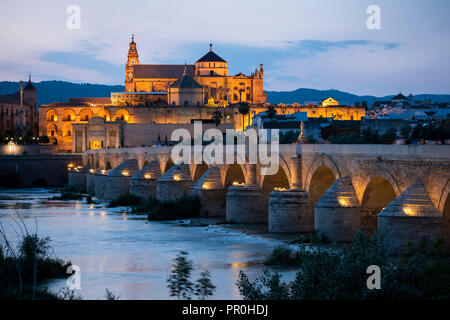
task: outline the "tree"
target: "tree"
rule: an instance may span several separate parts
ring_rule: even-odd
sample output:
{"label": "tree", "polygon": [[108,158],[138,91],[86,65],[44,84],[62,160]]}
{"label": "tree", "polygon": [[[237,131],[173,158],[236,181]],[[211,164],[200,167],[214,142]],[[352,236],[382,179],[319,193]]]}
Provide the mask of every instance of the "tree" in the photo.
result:
{"label": "tree", "polygon": [[276,111],[273,105],[270,105],[267,110],[267,114],[269,118],[270,119],[272,120],[275,116],[276,115]]}
{"label": "tree", "polygon": [[362,104],[358,101],[355,102],[355,107],[360,107],[361,105]]}
{"label": "tree", "polygon": [[239,113],[242,114],[243,120],[243,130],[245,130],[245,123],[244,118],[245,120],[245,115],[249,113],[250,107],[250,105],[246,102],[240,102],[239,105]]}
{"label": "tree", "polygon": [[222,118],[223,118],[222,113],[218,110],[217,110],[212,113],[212,121],[213,119],[217,128],[221,122]]}
{"label": "tree", "polygon": [[362,101],[362,105],[361,105],[365,110],[366,108],[366,111],[368,106],[367,101],[363,100],[365,101]]}
{"label": "tree", "polygon": [[172,265],[172,270],[170,275],[167,280],[170,292],[170,296],[175,296],[179,299],[185,299],[190,300],[194,288],[194,284],[190,281],[191,273],[193,269],[193,265],[192,261],[188,260],[187,257],[188,253],[182,250],[176,257]]}
{"label": "tree", "polygon": [[411,128],[412,129],[410,125],[408,124],[406,124],[400,128],[400,137],[403,139],[408,139],[409,136],[411,132]]}
{"label": "tree", "polygon": [[212,296],[216,287],[212,283],[210,279],[210,274],[208,270],[206,270],[201,273],[201,277],[197,280],[197,282],[195,285],[195,294],[198,298],[203,300],[209,296]]}

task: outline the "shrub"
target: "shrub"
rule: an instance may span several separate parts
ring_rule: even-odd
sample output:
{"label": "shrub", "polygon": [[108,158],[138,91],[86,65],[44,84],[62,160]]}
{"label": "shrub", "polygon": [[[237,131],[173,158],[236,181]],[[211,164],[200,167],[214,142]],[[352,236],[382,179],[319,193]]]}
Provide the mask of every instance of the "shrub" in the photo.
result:
{"label": "shrub", "polygon": [[[0,283],[0,297],[7,299],[16,299],[18,298],[29,299],[33,298],[33,291],[31,287],[35,282],[38,284],[45,280],[53,278],[63,278],[67,276],[66,271],[70,263],[57,258],[52,258],[50,255],[51,251],[50,238],[41,238],[36,234],[25,234],[21,239],[16,254],[15,250],[10,248],[5,252],[4,248],[0,246]],[[35,288],[34,299],[61,299],[57,296],[46,289],[41,289]]]}
{"label": "shrub", "polygon": [[292,266],[296,266],[301,264],[301,260],[300,253],[286,246],[277,246],[266,259],[264,263],[266,265]]}
{"label": "shrub", "polygon": [[356,144],[361,143],[360,138],[358,134],[354,132],[349,132],[351,133],[343,133],[335,136],[331,134],[328,138],[329,141],[334,144]]}
{"label": "shrub", "polygon": [[187,196],[185,193],[180,199],[174,200],[159,201],[155,206],[148,214],[148,220],[173,220],[189,218],[197,217],[199,214],[201,206],[200,198],[197,196]]}
{"label": "shrub", "polygon": [[65,186],[65,187],[61,189],[61,195],[59,196],[55,196],[49,199],[52,200],[61,200],[65,201],[74,200],[79,200],[83,198],[82,194],[73,187],[71,187]]}
{"label": "shrub", "polygon": [[147,212],[147,213],[152,210],[158,205],[159,201],[156,197],[152,196],[147,199],[141,202],[139,205],[132,207],[132,212],[136,213],[140,213]]}
{"label": "shrub", "polygon": [[117,198],[111,201],[108,207],[128,206],[135,206],[139,205],[142,201],[142,198],[132,194],[128,193],[121,195]]}
{"label": "shrub", "polygon": [[[381,299],[450,299],[450,265],[447,258],[436,258],[432,260],[427,256],[421,253],[396,258],[388,257],[386,245],[383,234],[376,231],[370,239],[362,232],[355,234],[353,242],[342,249],[334,248],[333,250],[320,248],[307,250],[306,246],[301,250],[298,269],[295,280],[287,283],[282,282],[279,274],[267,271],[253,282],[249,281],[245,273],[241,272],[237,284],[240,293],[246,299],[294,299],[309,300],[314,299],[325,300],[348,299],[352,300]],[[366,284],[368,277],[367,268],[372,265],[379,266],[381,271],[381,290],[369,290]]]}
{"label": "shrub", "polygon": [[329,242],[329,241],[326,236],[322,233],[318,231],[313,231],[313,232],[301,235],[296,239],[291,242],[291,244],[299,244],[303,243],[314,244],[318,244],[322,243]]}

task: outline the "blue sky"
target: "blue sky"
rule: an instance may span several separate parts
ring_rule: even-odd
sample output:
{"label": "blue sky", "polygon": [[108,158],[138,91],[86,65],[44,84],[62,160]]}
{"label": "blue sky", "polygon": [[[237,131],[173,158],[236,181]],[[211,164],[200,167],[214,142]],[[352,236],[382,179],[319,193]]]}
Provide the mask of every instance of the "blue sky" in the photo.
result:
{"label": "blue sky", "polygon": [[[34,81],[51,80],[113,84],[123,84],[124,65],[131,34],[135,33],[141,63],[193,63],[208,51],[210,40],[214,45],[214,51],[228,62],[231,74],[243,73],[249,74],[263,62],[265,71],[265,90],[292,90],[298,88],[335,89],[360,94],[384,95],[398,93],[450,93],[450,18],[450,0],[381,0],[377,1],[355,0],[231,0],[225,1],[195,0],[98,0],[18,1],[2,0],[0,4],[0,36],[2,47],[0,54],[0,80],[24,80],[32,72]],[[78,5],[81,11],[81,29],[71,31],[65,26],[69,15],[65,12],[70,4]],[[369,30],[365,24],[369,16],[366,12],[369,5],[378,5],[381,10],[381,30]]]}

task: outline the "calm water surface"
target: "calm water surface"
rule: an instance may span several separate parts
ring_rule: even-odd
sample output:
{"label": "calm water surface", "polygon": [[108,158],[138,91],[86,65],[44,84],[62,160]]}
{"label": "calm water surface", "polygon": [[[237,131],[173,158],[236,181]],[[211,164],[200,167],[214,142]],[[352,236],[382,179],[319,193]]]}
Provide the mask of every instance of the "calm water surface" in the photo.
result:
{"label": "calm water surface", "polygon": [[[15,236],[14,229],[18,229],[12,217],[21,214],[30,230],[35,231],[36,223],[39,236],[50,236],[55,256],[70,261],[81,268],[81,289],[75,292],[86,299],[104,299],[106,287],[123,299],[170,299],[166,281],[174,256],[181,250],[187,251],[194,264],[193,281],[197,278],[202,269],[207,268],[211,273],[213,282],[217,288],[213,299],[241,299],[235,284],[240,270],[247,272],[253,278],[264,270],[261,264],[265,257],[280,242],[227,230],[218,226],[206,227],[182,227],[179,223],[145,222],[144,216],[125,214],[119,209],[105,208],[103,204],[89,205],[80,201],[49,201],[48,198],[54,196],[44,189],[18,190],[0,191],[0,221],[7,229],[11,237]],[[66,285],[66,279],[50,281],[47,285],[55,292]],[[290,278],[292,274],[288,272],[286,277]]]}

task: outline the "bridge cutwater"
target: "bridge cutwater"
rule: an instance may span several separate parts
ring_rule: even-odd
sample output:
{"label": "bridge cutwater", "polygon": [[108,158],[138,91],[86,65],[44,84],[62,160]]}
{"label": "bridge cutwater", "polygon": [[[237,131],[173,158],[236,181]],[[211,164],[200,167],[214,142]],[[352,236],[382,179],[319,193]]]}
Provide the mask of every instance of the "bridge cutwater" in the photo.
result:
{"label": "bridge cutwater", "polygon": [[269,233],[299,233],[320,231],[333,241],[350,241],[357,230],[364,229],[370,234],[377,229],[386,233],[387,242],[393,250],[424,239],[430,245],[442,237],[448,246],[450,239],[450,145],[380,145],[294,144],[280,145],[278,173],[271,175],[260,175],[261,164],[205,164],[174,164],[171,159],[171,147],[146,147],[88,150],[83,153],[83,166],[69,169],[69,184],[104,199],[109,200],[128,192],[144,198],[154,196],[162,200],[175,200],[185,193],[199,195],[202,205],[201,216],[224,217],[229,223],[254,224],[267,224]]}

